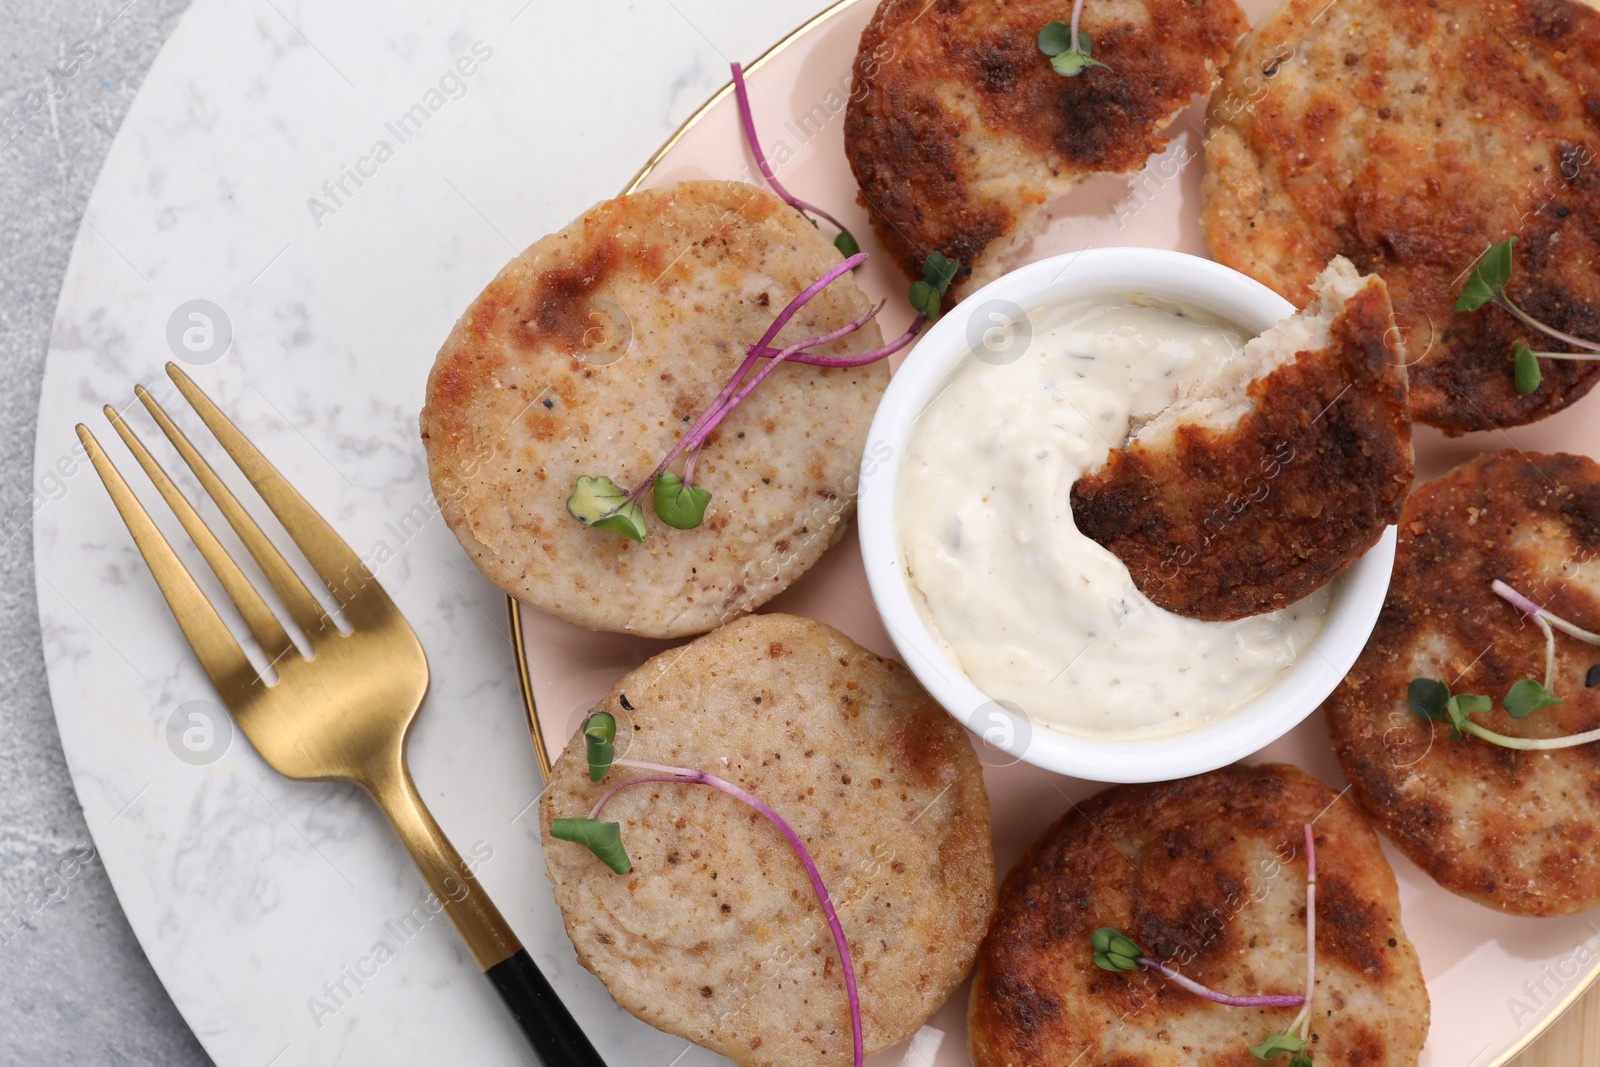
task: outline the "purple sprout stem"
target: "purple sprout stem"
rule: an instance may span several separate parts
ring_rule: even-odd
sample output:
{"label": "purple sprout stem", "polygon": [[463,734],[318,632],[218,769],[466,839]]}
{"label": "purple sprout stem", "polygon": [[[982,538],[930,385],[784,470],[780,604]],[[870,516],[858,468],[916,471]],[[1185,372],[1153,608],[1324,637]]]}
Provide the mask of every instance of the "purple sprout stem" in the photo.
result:
{"label": "purple sprout stem", "polygon": [[[878,315],[888,301],[883,301],[844,326],[825,334],[810,338],[781,350],[751,346],[749,354],[729,384],[685,436],[698,438],[687,447],[688,454],[683,481],[691,484],[694,465],[705,439],[737,404],[768,374],[773,365],[796,357],[805,349],[830,343],[856,332]],[[759,374],[749,387],[734,397],[732,392],[757,357],[758,352],[762,354],[770,353],[771,363]],[[831,363],[826,365],[859,365],[853,364]],[[707,425],[707,417],[713,420]]]}
{"label": "purple sprout stem", "polygon": [[1306,923],[1307,935],[1307,969],[1306,990],[1303,1007],[1289,1031],[1301,1030],[1301,1040],[1308,1040],[1315,985],[1315,967],[1316,959],[1315,926],[1316,857],[1314,835],[1310,824],[1305,824],[1304,829],[1307,859]]}
{"label": "purple sprout stem", "polygon": [[866,253],[857,253],[837,264],[795,297],[775,318],[766,331],[752,348],[765,349],[789,321],[802,307],[835,280],[849,273],[867,259]]}
{"label": "purple sprout stem", "polygon": [[1070,23],[1070,50],[1076,53],[1081,51],[1079,46],[1080,22],[1085,0],[1075,0]]}
{"label": "purple sprout stem", "polygon": [[1295,994],[1246,996],[1233,996],[1213,990],[1183,975],[1177,970],[1158,960],[1148,957],[1141,956],[1137,961],[1141,966],[1153,971],[1200,997],[1224,1005],[1234,1007],[1270,1007],[1277,1008],[1300,1007],[1305,1003],[1305,998]]}
{"label": "purple sprout stem", "polygon": [[1243,996],[1233,996],[1213,990],[1187,977],[1161,961],[1145,956],[1139,957],[1136,962],[1143,968],[1151,970],[1196,995],[1216,1003],[1232,1007],[1302,1008],[1288,1032],[1309,1027],[1310,1007],[1315,985],[1315,848],[1311,827],[1307,824],[1304,828],[1307,848],[1308,867],[1307,882],[1307,926],[1308,952],[1306,992],[1304,996],[1294,994]]}
{"label": "purple sprout stem", "polygon": [[[836,279],[848,273],[867,258],[865,253],[858,253],[836,265],[805,289],[786,305],[759,340],[750,347],[750,352],[718,396],[645,479],[638,484],[614,511],[619,511],[641,499],[657,477],[687,448],[694,446],[710,432],[705,425],[710,420],[720,421],[724,410],[748,394],[748,389],[738,395],[734,392],[756,362],[758,350],[765,350],[776,335],[800,309]],[[859,328],[867,319],[862,319],[823,338],[832,339]],[[818,343],[820,339],[813,338],[791,348],[796,351],[806,345]],[[772,357],[775,364],[779,353]]]}
{"label": "purple sprout stem", "polygon": [[849,324],[827,334],[802,341],[774,353],[767,364],[733,395],[727,398],[708,420],[703,420],[698,429],[691,432],[688,447],[692,456],[727,415],[736,407],[780,365],[805,348],[814,345],[829,343],[857,330],[878,313],[884,306],[880,304]]}
{"label": "purple sprout stem", "polygon": [[799,199],[787,191],[779,182],[761,147],[756,131],[748,93],[741,65],[733,62],[731,68],[733,84],[744,136],[766,181],[780,198],[801,213],[819,216],[825,219],[841,232],[848,232],[847,228],[830,214],[821,208]]}
{"label": "purple sprout stem", "polygon": [[[928,320],[920,313],[900,337],[875,350],[861,355],[836,357],[822,356],[806,351],[799,352],[788,358],[790,362],[823,367],[854,367],[869,364],[894,354],[907,346],[919,335]],[[767,347],[758,350],[752,345],[752,354],[767,357],[775,356],[778,350]],[[816,342],[806,342],[808,348]]]}
{"label": "purple sprout stem", "polygon": [[[682,774],[677,773],[636,777],[614,785],[603,794],[591,811],[589,819],[598,819],[603,809],[614,796],[629,787],[649,783],[667,783],[684,781],[687,771]],[[616,763],[622,763],[619,759]]]}
{"label": "purple sprout stem", "polygon": [[1543,620],[1573,637],[1590,644],[1600,645],[1600,634],[1586,630],[1566,620],[1543,608],[1501,580],[1497,579],[1492,583],[1493,591],[1534,621]]}
{"label": "purple sprout stem", "polygon": [[[1562,342],[1590,353],[1600,353],[1600,344],[1580,338],[1550,326],[1536,319],[1518,306],[1502,290],[1494,296],[1494,303],[1526,325]],[[1595,358],[1576,354],[1538,353],[1551,358]]]}
{"label": "purple sprout stem", "polygon": [[742,802],[760,814],[784,836],[802,864],[823,909],[842,963],[852,1027],[854,1066],[861,1067],[864,1063],[864,1037],[858,990],[849,947],[836,911],[814,860],[799,835],[776,810],[756,796],[707,772],[628,759],[617,759],[612,766],[626,766],[653,773],[618,784],[604,794],[591,813],[590,818],[598,818],[607,802],[620,791],[631,786],[648,783],[676,782],[705,785]]}

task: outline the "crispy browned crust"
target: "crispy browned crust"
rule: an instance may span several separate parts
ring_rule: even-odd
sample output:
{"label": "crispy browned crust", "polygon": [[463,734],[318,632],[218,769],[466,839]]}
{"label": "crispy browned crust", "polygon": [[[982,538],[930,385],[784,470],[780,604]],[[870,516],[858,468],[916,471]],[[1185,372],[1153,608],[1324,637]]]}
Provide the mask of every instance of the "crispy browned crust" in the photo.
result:
{"label": "crispy browned crust", "polygon": [[1242,43],[1212,100],[1201,225],[1214,256],[1303,303],[1313,276],[1336,253],[1387,279],[1412,354],[1411,401],[1416,418],[1454,433],[1536,421],[1573,403],[1600,379],[1596,363],[1545,360],[1542,389],[1524,398],[1514,390],[1511,353],[1517,339],[1560,350],[1498,309],[1459,314],[1451,310],[1467,271],[1489,244],[1519,234],[1512,296],[1532,315],[1576,335],[1600,339],[1600,276],[1592,269],[1600,248],[1600,14],[1570,0],[1340,0],[1288,0]]}
{"label": "crispy browned crust", "polygon": [[1121,1067],[1241,1067],[1254,1062],[1246,1049],[1288,1026],[1295,1009],[1246,1009],[1215,1005],[1145,971],[1108,973],[1093,964],[1089,935],[1099,926],[1117,927],[1152,955],[1209,987],[1236,995],[1303,993],[1305,986],[1305,875],[1303,824],[1314,823],[1317,858],[1317,983],[1311,1020],[1318,1067],[1392,1067],[1415,1063],[1427,1032],[1429,1003],[1415,952],[1401,928],[1396,883],[1373,832],[1350,803],[1293,766],[1274,764],[1227,769],[1169,783],[1111,788],[1091,798],[1043,833],[1005,881],[995,922],[980,951],[969,1014],[971,1052],[976,1067],[1085,1063]]}
{"label": "crispy browned crust", "polygon": [[[908,1039],[965,979],[995,907],[995,872],[982,767],[963,728],[925,693],[903,665],[876,656],[829,626],[791,615],[750,616],[647,662],[619,682],[598,706],[618,716],[620,756],[707,770],[756,795],[777,809],[807,844],[836,907],[854,958],[869,1053]],[[545,860],[556,898],[580,961],[600,978],[620,1005],[651,1024],[715,1050],[745,1067],[844,1067],[851,1062],[851,1030],[838,953],[806,873],[778,830],[738,801],[703,786],[644,785],[618,794],[603,815],[618,822],[634,865],[629,875],[614,875],[583,847],[550,838],[551,818],[587,815],[603,791],[642,772],[619,765],[602,784],[590,783],[580,738],[558,758],[540,808]]]}
{"label": "crispy browned crust", "polygon": [[[784,304],[841,260],[837,249],[800,215],[767,191],[739,182],[687,181],[598,203],[564,230],[540,239],[508,264],[468,308],[443,346],[429,377],[421,425],[435,498],[453,533],[486,577],[525,603],[586,628],[665,638],[701,633],[762,605],[810,567],[848,525],[868,426],[889,375],[883,362],[854,368],[782,365],[708,437],[693,480],[714,495],[704,520],[695,530],[672,530],[649,513],[645,543],[583,526],[567,512],[566,501],[578,476],[608,476],[624,487],[639,484],[710,403]],[[777,337],[780,346],[835,330],[871,306],[852,278],[845,275],[801,309]],[[861,354],[882,344],[876,322],[819,350],[826,355]]]}
{"label": "crispy browned crust", "polygon": [[1166,143],[1161,131],[1184,104],[1207,91],[1247,23],[1233,0],[1104,0],[1086,7],[1081,25],[1092,37],[1094,55],[1112,66],[1068,78],[1055,73],[1035,43],[1040,29],[1071,11],[1053,0],[883,0],[861,37],[844,134],[848,157],[880,243],[911,277],[920,277],[922,260],[934,250],[961,261],[956,290],[990,243],[1017,230],[1025,213],[1066,191],[1082,175],[1133,172]]}
{"label": "crispy browned crust", "polygon": [[1286,607],[1331,581],[1371,546],[1398,517],[1414,473],[1404,371],[1385,342],[1391,308],[1381,280],[1373,279],[1352,297],[1330,324],[1330,347],[1304,353],[1248,386],[1254,407],[1231,429],[1180,422],[1167,442],[1153,447],[1139,440],[1113,452],[1101,470],[1078,479],[1070,492],[1076,526],[1126,563],[1137,586],[1156,604],[1173,612],[1207,620],[1229,620]]}
{"label": "crispy browned crust", "polygon": [[[1418,488],[1404,510],[1394,576],[1382,614],[1361,658],[1325,705],[1329,732],[1356,801],[1403,852],[1446,888],[1506,912],[1541,916],[1574,913],[1600,904],[1600,744],[1546,752],[1517,752],[1470,737],[1454,743],[1449,726],[1420,721],[1407,708],[1407,686],[1416,676],[1442,679],[1457,693],[1482,693],[1499,701],[1520,678],[1543,678],[1544,636],[1490,590],[1497,577],[1563,616],[1591,629],[1600,623],[1600,465],[1585,457],[1504,451],[1484,456]],[[1585,688],[1586,673],[1600,661],[1600,650],[1558,632],[1555,691],[1566,702],[1517,722],[1498,707],[1474,720],[1503,734],[1528,737],[1558,736],[1600,728],[1600,689]]]}

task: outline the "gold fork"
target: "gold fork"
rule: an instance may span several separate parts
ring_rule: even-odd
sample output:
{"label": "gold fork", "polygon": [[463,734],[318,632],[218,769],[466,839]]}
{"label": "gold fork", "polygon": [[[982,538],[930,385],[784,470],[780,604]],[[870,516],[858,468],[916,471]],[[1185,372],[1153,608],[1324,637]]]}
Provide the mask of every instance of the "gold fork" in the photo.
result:
{"label": "gold fork", "polygon": [[313,655],[307,659],[241,569],[117,411],[108,405],[104,413],[196,545],[277,673],[276,683],[266,683],[87,427],[79,423],[76,431],[194,652],[235,721],[268,764],[291,780],[350,780],[365,789],[387,816],[478,964],[490,979],[547,1067],[605,1067],[600,1058],[424,805],[404,760],[406,737],[428,686],[427,658],[412,628],[353,551],[180,368],[170,362],[165,369],[177,387],[267,504],[339,604],[352,629],[345,635],[199,452],[142,385],[135,393],[223,514],[307,639]]}

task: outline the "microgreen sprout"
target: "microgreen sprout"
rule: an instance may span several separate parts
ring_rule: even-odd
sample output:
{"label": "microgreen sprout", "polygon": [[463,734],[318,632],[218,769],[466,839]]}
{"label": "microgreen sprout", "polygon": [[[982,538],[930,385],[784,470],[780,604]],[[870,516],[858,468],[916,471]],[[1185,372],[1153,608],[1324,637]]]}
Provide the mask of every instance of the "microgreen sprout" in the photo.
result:
{"label": "microgreen sprout", "polygon": [[[921,278],[912,284],[907,297],[917,316],[902,336],[863,355],[830,357],[813,351],[861,329],[882,310],[882,303],[841,328],[777,350],[771,344],[790,319],[833,281],[864,263],[868,259],[851,233],[831,214],[794,196],[778,180],[759,142],[742,67],[737,62],[730,66],[743,135],[767,183],[780,198],[816,225],[818,216],[838,229],[834,244],[845,259],[807,287],[778,314],[760,340],[746,349],[746,357],[713,401],[646,478],[627,491],[609,476],[579,476],[567,501],[568,512],[583,524],[642,542],[648,534],[642,501],[648,492],[657,517],[670,527],[686,530],[700,526],[712,502],[712,492],[692,482],[700,449],[725,418],[783,362],[838,368],[861,366],[890,356],[911,344],[924,326],[938,320],[946,294],[961,265],[936,251],[926,257]],[[670,464],[686,453],[683,474],[669,472]],[[769,362],[756,371],[759,359]]]}
{"label": "microgreen sprout", "polygon": [[1270,995],[1234,996],[1210,989],[1159,960],[1149,957],[1138,945],[1115,928],[1103,927],[1092,932],[1091,941],[1095,964],[1103,969],[1113,971],[1128,971],[1142,968],[1158,974],[1196,995],[1219,1004],[1235,1007],[1298,1007],[1304,1002],[1300,995]]}
{"label": "microgreen sprout", "polygon": [[1492,246],[1478,259],[1454,305],[1457,312],[1473,312],[1492,302],[1525,325],[1580,351],[1574,352],[1537,351],[1520,341],[1513,345],[1513,368],[1514,386],[1519,394],[1528,395],[1538,390],[1542,380],[1538,359],[1591,360],[1600,358],[1600,344],[1580,338],[1543,323],[1519,307],[1505,292],[1513,272],[1513,247],[1518,238],[1513,236]]}
{"label": "microgreen sprout", "polygon": [[[925,259],[922,278],[911,285],[907,297],[917,315],[904,333],[895,340],[861,355],[836,357],[820,355],[811,350],[853,334],[875,318],[885,305],[879,304],[842,327],[777,350],[771,346],[777,334],[805,304],[868,258],[859,251],[840,262],[796,296],[775,318],[758,341],[748,347],[746,357],[717,396],[643,481],[625,491],[610,476],[579,476],[567,501],[568,512],[581,523],[642,542],[648,533],[641,501],[648,491],[658,518],[671,527],[689,530],[700,525],[712,500],[711,492],[692,483],[693,471],[700,449],[725,418],[783,363],[792,362],[825,367],[856,367],[884,359],[909,345],[927,324],[937,320],[946,293],[960,266],[936,251]],[[687,452],[683,475],[669,473],[670,464]],[[757,371],[756,364],[763,357],[769,361]]]}
{"label": "microgreen sprout", "polygon": [[821,208],[795,197],[779,182],[761,146],[756,130],[747,87],[741,65],[734,62],[731,67],[733,85],[743,133],[762,174],[776,195],[816,225],[816,217],[825,218],[838,232],[833,242],[843,257],[851,257],[860,251],[859,244],[848,229],[836,218]]}
{"label": "microgreen sprout", "polygon": [[595,528],[621,534],[635,541],[642,542],[646,535],[644,513],[637,500],[607,477],[580,476],[567,502],[568,511],[575,518]]}
{"label": "microgreen sprout", "polygon": [[1249,1050],[1258,1058],[1267,1059],[1283,1051],[1294,1054],[1289,1067],[1312,1067],[1311,1055],[1305,1050],[1310,1038],[1311,1005],[1315,987],[1315,896],[1316,874],[1315,843],[1311,825],[1305,825],[1304,832],[1307,854],[1306,926],[1307,934],[1307,975],[1305,995],[1287,994],[1279,995],[1233,996],[1213,990],[1183,975],[1166,964],[1145,954],[1138,944],[1114,928],[1101,926],[1090,935],[1094,963],[1103,969],[1115,972],[1143,969],[1156,973],[1202,998],[1230,1007],[1282,1008],[1297,1007],[1302,1009],[1285,1033],[1271,1034],[1259,1045]]}
{"label": "microgreen sprout", "polygon": [[627,767],[646,772],[611,786],[600,798],[586,818],[552,819],[551,836],[585,846],[617,874],[628,873],[633,867],[622,843],[619,823],[602,821],[600,816],[611,799],[629,787],[653,783],[671,783],[707,786],[738,800],[764,817],[789,843],[805,871],[822,908],[841,961],[851,1022],[854,1067],[864,1065],[864,1036],[858,989],[849,946],[833,903],[815,861],[800,836],[776,810],[756,796],[727,781],[703,771],[616,757],[614,748],[616,720],[609,712],[593,712],[585,721],[583,733],[590,780],[601,782],[613,767]]}
{"label": "microgreen sprout", "polygon": [[1308,824],[1303,827],[1307,860],[1306,918],[1307,950],[1306,990],[1302,1001],[1301,1010],[1286,1031],[1269,1035],[1261,1044],[1250,1049],[1253,1055],[1261,1059],[1269,1059],[1283,1052],[1292,1053],[1289,1067],[1313,1067],[1311,1055],[1307,1048],[1311,1038],[1310,1030],[1312,1007],[1315,990],[1316,938],[1316,860],[1315,841],[1312,827]]}
{"label": "microgreen sprout", "polygon": [[1066,77],[1075,77],[1091,66],[1110,70],[1108,65],[1092,57],[1092,42],[1087,32],[1079,28],[1084,0],[1075,0],[1070,25],[1058,20],[1046,24],[1037,37],[1037,45],[1040,52],[1050,58],[1052,68],[1059,74]]}
{"label": "microgreen sprout", "polygon": [[1309,1003],[1314,983],[1314,899],[1315,871],[1314,846],[1309,825],[1305,829],[1308,851],[1307,924],[1309,949],[1307,993],[1303,996],[1294,994],[1234,996],[1213,990],[1189,978],[1163,962],[1147,955],[1138,944],[1114,928],[1102,927],[1095,930],[1090,938],[1094,964],[1110,971],[1129,971],[1142,968],[1156,973],[1200,997],[1226,1006],[1245,1007],[1304,1008],[1295,1025],[1309,1022]]}
{"label": "microgreen sprout", "polygon": [[[1453,741],[1468,734],[1507,748],[1522,750],[1551,750],[1578,746],[1600,740],[1600,729],[1554,738],[1520,738],[1493,731],[1468,718],[1472,715],[1490,712],[1495,704],[1487,695],[1453,694],[1445,681],[1420,677],[1412,680],[1408,688],[1408,704],[1415,715],[1430,721],[1451,723]],[[1600,636],[1543,608],[1498,578],[1491,584],[1494,592],[1540,628],[1546,641],[1544,682],[1529,678],[1517,681],[1502,699],[1501,706],[1513,718],[1521,720],[1537,711],[1564,703],[1553,691],[1556,654],[1555,632],[1556,628],[1588,644],[1600,645]]]}

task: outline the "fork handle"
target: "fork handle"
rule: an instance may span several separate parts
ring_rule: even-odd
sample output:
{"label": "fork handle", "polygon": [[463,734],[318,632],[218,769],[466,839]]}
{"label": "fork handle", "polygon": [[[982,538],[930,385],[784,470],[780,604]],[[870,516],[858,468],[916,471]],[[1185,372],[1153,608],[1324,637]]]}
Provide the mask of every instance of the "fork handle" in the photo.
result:
{"label": "fork handle", "polygon": [[469,950],[516,1019],[544,1067],[606,1067],[604,1063],[482,887],[428,811],[414,785],[401,753],[395,755],[379,778],[363,784],[390,821]]}
{"label": "fork handle", "polygon": [[514,953],[485,971],[506,1005],[510,1009],[541,1060],[550,1067],[605,1067],[604,1062],[524,948],[519,945]]}

